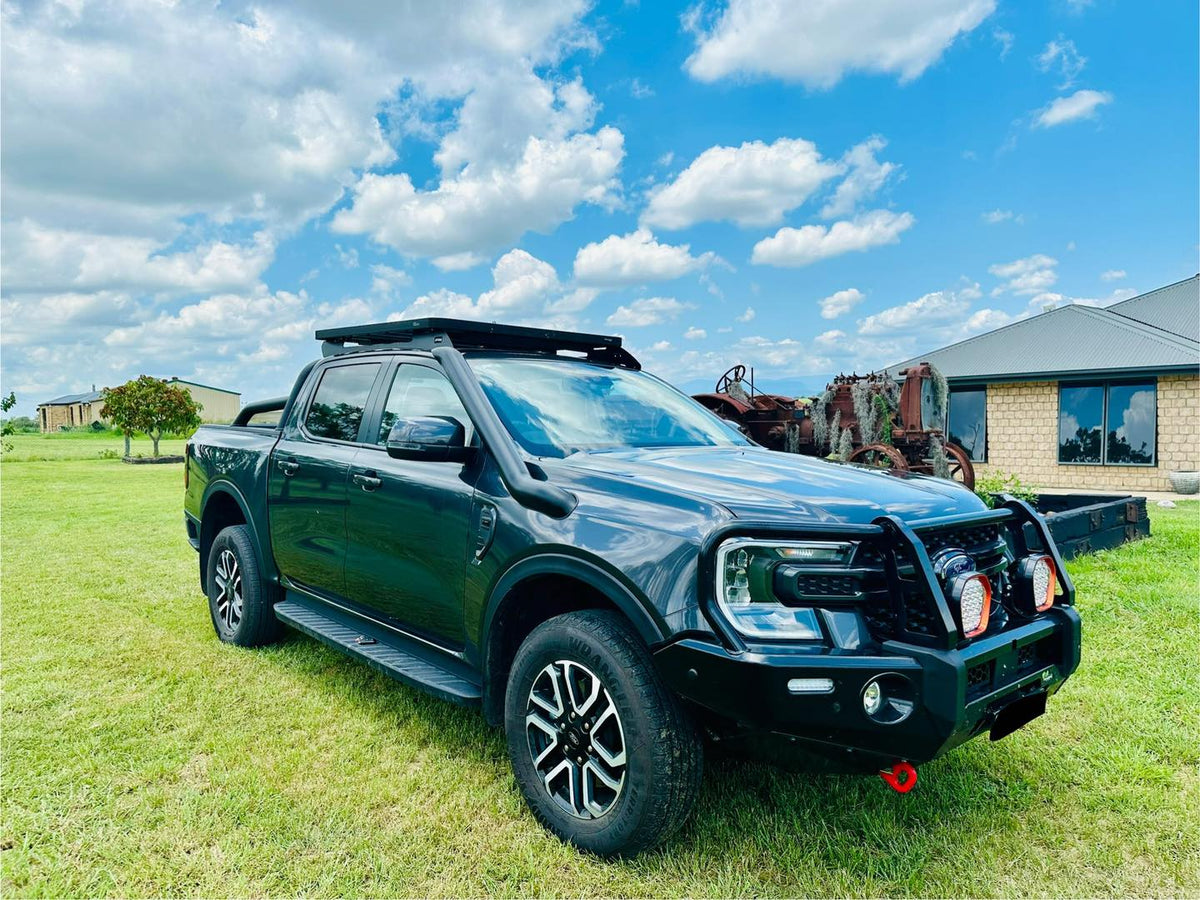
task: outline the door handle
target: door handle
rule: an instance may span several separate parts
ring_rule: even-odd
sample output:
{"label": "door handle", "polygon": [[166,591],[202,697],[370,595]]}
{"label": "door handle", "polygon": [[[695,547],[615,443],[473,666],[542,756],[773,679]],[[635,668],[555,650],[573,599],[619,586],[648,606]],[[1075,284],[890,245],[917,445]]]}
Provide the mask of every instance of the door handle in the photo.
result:
{"label": "door handle", "polygon": [[293,460],[288,460],[278,459],[276,464],[280,471],[286,476],[292,476],[300,467],[299,463]]}
{"label": "door handle", "polygon": [[365,472],[357,472],[352,475],[353,481],[362,487],[363,490],[370,492],[375,490],[382,485],[382,479],[373,471],[369,470]]}

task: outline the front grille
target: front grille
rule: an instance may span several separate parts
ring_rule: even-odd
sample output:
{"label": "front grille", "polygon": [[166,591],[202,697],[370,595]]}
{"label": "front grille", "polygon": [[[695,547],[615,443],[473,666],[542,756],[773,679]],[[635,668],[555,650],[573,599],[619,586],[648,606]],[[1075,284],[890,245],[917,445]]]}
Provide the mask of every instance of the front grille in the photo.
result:
{"label": "front grille", "polygon": [[[859,546],[853,565],[880,573],[880,577],[872,580],[873,589],[868,590],[863,613],[868,630],[876,640],[903,638],[904,634],[935,638],[943,633],[944,626],[935,598],[930,595],[916,569],[915,560],[901,547],[896,548],[896,565],[900,586],[898,598],[893,598],[882,576],[886,570],[885,545],[865,542]],[[1012,561],[1005,529],[998,523],[981,523],[916,531],[929,557],[946,548],[960,548],[974,559],[977,570],[986,573],[992,581],[997,603],[1012,589],[1005,571]]]}
{"label": "front grille", "polygon": [[930,556],[947,547],[961,548],[970,555],[994,552],[996,547],[1003,539],[998,525],[992,524],[954,527],[917,533]]}
{"label": "front grille", "polygon": [[856,577],[848,575],[798,575],[795,580],[795,585],[797,593],[806,598],[815,597],[854,597],[860,593],[859,581]]}

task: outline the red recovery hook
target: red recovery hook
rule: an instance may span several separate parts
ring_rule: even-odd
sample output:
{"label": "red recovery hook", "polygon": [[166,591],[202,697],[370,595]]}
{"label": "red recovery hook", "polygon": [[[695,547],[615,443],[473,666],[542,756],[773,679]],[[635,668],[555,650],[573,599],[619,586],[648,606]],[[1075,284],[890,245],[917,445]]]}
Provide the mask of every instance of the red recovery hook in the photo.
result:
{"label": "red recovery hook", "polygon": [[897,760],[890,769],[881,769],[879,774],[883,781],[889,785],[892,789],[901,794],[909,792],[917,784],[917,772],[914,766],[906,761]]}

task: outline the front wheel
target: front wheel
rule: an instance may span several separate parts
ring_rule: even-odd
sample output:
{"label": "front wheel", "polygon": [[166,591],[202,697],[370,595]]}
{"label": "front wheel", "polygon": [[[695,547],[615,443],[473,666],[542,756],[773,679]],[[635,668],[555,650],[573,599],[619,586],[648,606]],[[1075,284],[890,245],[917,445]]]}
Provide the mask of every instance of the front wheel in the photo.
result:
{"label": "front wheel", "polygon": [[591,610],[559,615],[536,628],[522,644],[511,669],[505,702],[505,723],[508,746],[518,784],[536,819],[563,840],[601,856],[632,855],[661,843],[687,819],[698,795],[702,768],[702,744],[696,728],[678,700],[661,682],[643,642],[620,615],[607,611]]}

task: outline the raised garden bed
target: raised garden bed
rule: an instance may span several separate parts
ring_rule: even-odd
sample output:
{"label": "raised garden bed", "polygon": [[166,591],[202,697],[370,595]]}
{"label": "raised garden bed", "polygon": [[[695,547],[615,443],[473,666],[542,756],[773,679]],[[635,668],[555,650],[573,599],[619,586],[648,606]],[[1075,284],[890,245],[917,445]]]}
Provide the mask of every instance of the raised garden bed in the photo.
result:
{"label": "raised garden bed", "polygon": [[173,455],[171,456],[145,457],[122,457],[124,463],[139,465],[140,464],[153,464],[182,463],[186,457],[179,455]]}
{"label": "raised garden bed", "polygon": [[1122,495],[1047,494],[1040,496],[1036,505],[1039,512],[1043,513],[1063,559],[1069,559],[1081,554],[1116,547],[1124,543],[1149,536],[1150,530],[1145,497]]}

